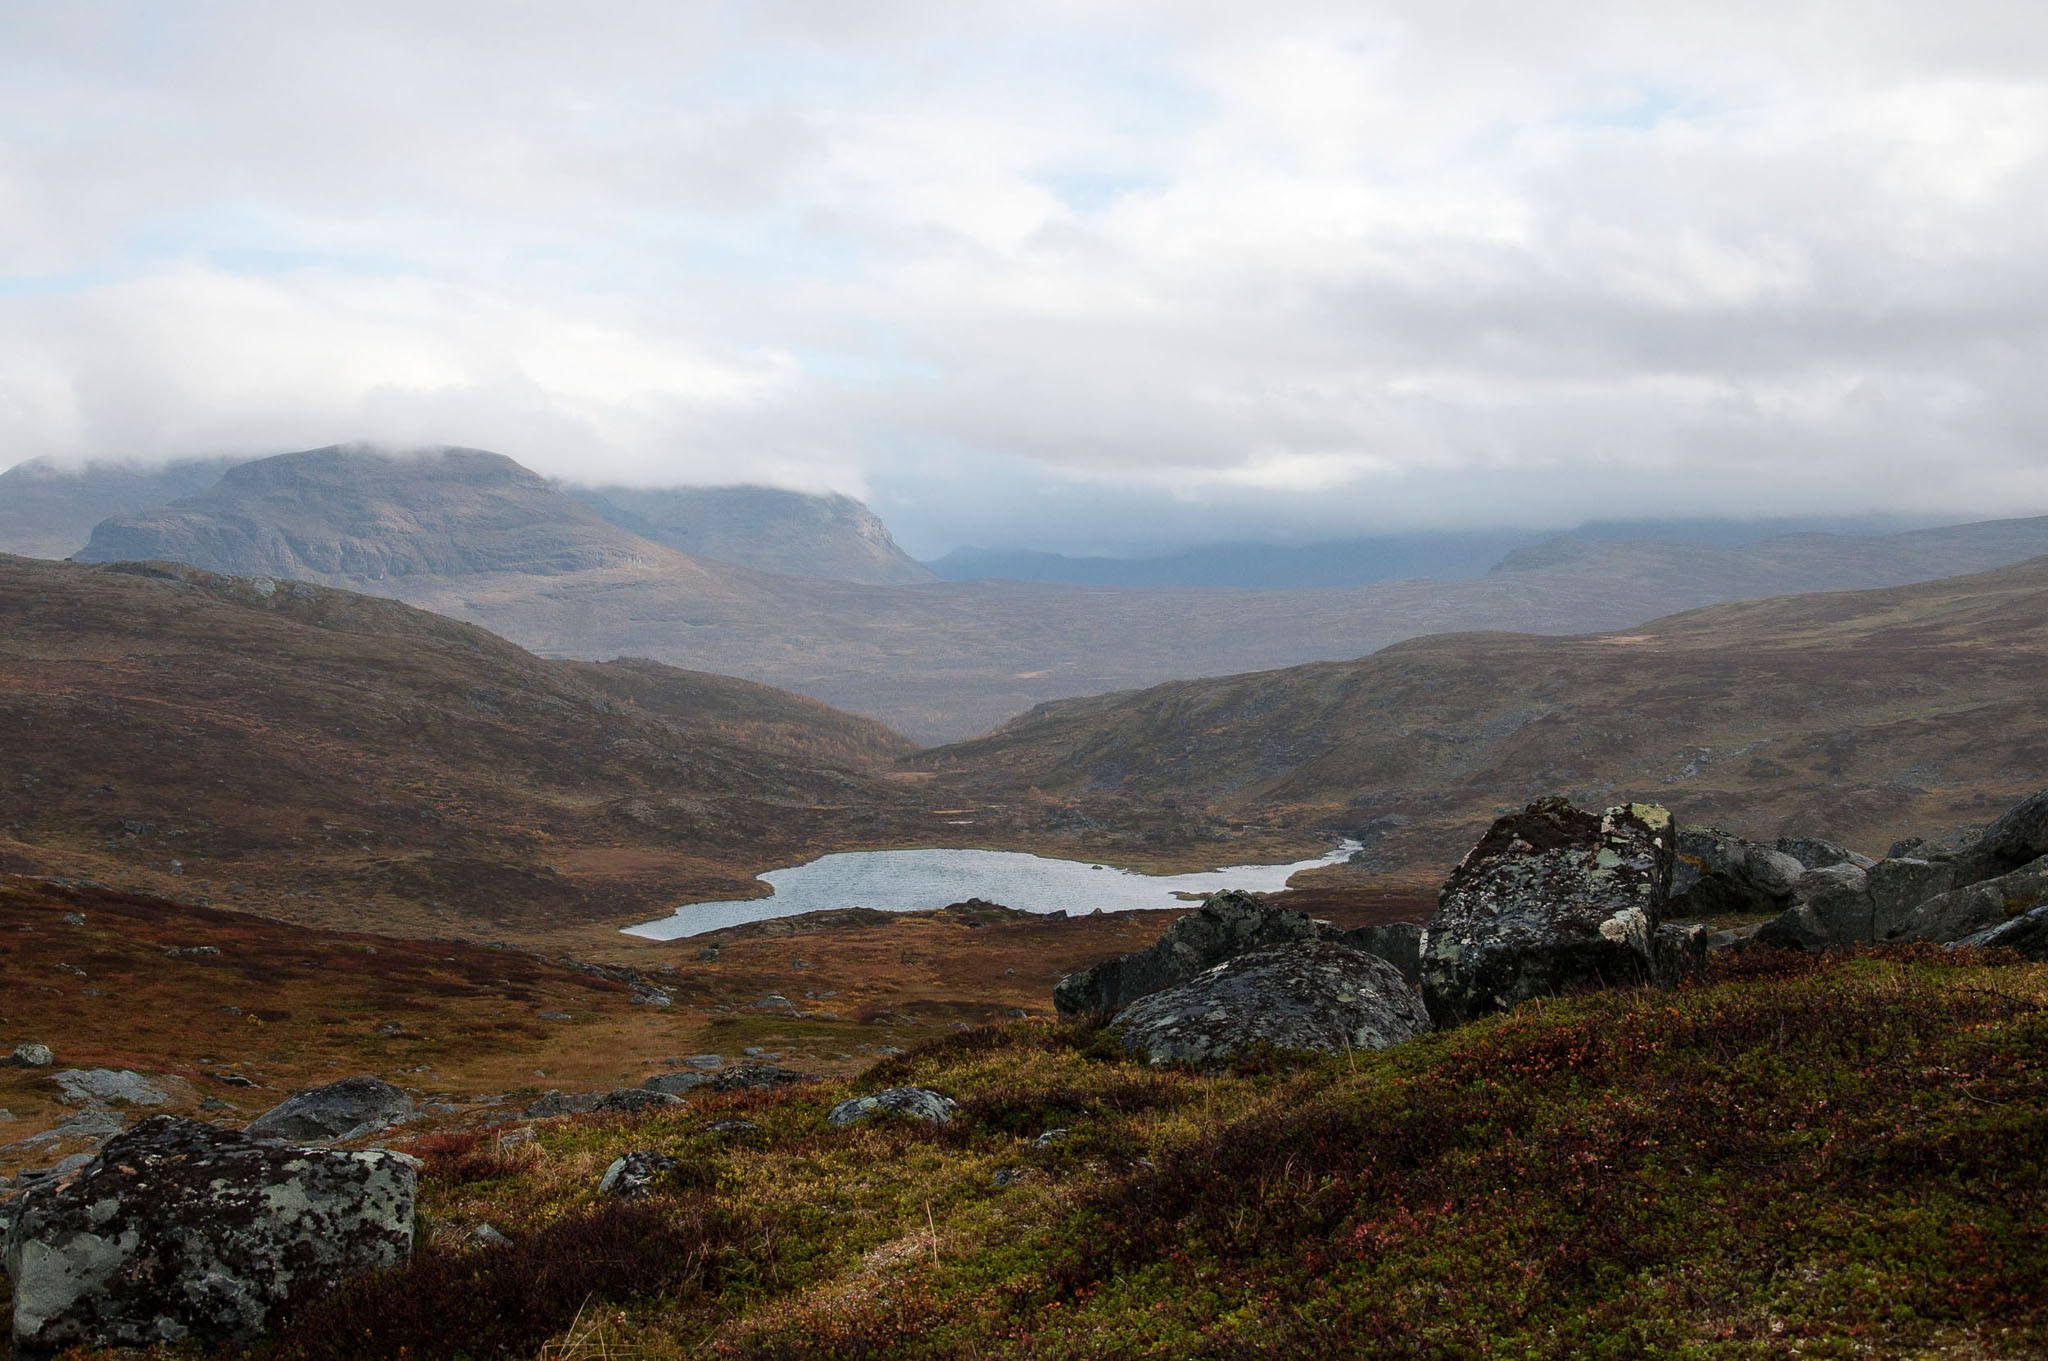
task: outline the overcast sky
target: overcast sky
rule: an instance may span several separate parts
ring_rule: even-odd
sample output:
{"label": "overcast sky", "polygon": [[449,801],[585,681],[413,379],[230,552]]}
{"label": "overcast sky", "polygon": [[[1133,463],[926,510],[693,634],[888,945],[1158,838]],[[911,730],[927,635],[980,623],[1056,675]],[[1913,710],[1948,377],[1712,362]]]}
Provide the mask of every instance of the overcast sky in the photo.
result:
{"label": "overcast sky", "polygon": [[1180,539],[1674,515],[1900,511],[1968,515],[2048,510],[2048,13],[2034,0],[1546,0],[797,3],[225,2],[0,0],[0,467],[22,459],[272,452],[353,439],[482,445],[555,475],[645,483],[757,481],[864,495],[920,555],[963,543],[1138,552]]}

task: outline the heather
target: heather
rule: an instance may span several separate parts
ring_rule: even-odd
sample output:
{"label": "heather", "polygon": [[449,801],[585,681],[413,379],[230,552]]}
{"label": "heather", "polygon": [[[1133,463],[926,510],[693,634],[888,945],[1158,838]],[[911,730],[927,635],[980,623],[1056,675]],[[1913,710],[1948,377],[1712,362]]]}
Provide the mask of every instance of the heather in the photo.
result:
{"label": "heather", "polygon": [[[845,1085],[720,1097],[671,1114],[542,1122],[531,1139],[429,1138],[417,1260],[304,1311],[265,1354],[281,1357],[683,1357],[1383,1355],[1429,1357],[2015,1355],[2048,1348],[2048,1086],[2041,1073],[2048,967],[1981,953],[1916,947],[1819,958],[1763,949],[1721,958],[1697,985],[1552,997],[1382,1053],[1326,1058],[1267,1051],[1220,1075],[1135,1064],[1099,1022],[1023,1022],[966,1030],[876,1066],[853,1089],[927,1085],[962,1103],[947,1127],[890,1118],[832,1131],[822,1117]],[[594,1186],[612,1157],[638,1147],[663,1149],[689,1170],[643,1203],[601,1204]],[[487,1247],[474,1234],[487,1222],[511,1242]]]}

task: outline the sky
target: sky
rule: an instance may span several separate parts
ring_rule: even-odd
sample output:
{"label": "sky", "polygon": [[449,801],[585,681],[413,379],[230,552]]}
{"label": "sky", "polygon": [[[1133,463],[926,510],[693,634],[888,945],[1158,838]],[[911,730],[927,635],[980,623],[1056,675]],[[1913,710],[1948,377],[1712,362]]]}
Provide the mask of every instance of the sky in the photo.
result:
{"label": "sky", "polygon": [[554,477],[642,484],[757,482],[864,497],[920,557],[962,544],[1135,554],[1204,541],[1667,517],[1896,513],[1952,517],[2048,512],[2048,8],[2025,0],[1405,0],[829,2],[233,0],[0,0],[0,462],[268,453],[353,440],[490,447]]}

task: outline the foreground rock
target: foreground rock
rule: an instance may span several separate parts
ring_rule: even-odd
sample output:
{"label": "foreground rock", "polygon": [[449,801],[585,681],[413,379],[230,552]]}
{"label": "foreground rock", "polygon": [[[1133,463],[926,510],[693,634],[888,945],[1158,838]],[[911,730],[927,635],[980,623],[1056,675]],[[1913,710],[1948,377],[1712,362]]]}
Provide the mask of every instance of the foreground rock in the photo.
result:
{"label": "foreground rock", "polygon": [[1625,804],[1595,815],[1552,797],[1497,821],[1448,878],[1422,940],[1422,992],[1435,1024],[1448,1027],[1526,999],[1587,985],[1614,986],[1657,980],[1655,937],[1668,902],[1674,869],[1674,832],[1668,813],[1657,805]]}
{"label": "foreground rock", "polygon": [[369,1076],[357,1076],[298,1093],[251,1121],[244,1132],[255,1138],[307,1141],[349,1139],[377,1132],[412,1118],[415,1102],[398,1087]]}
{"label": "foreground rock", "polygon": [[827,1115],[828,1123],[835,1128],[841,1128],[878,1114],[895,1114],[939,1125],[947,1124],[958,1103],[938,1092],[918,1087],[893,1087],[876,1094],[854,1097],[837,1104]]}
{"label": "foreground rock", "polygon": [[1930,897],[1909,911],[1889,938],[1902,941],[1954,942],[2003,925],[2040,905],[2048,896],[2048,855],[2017,870]]}
{"label": "foreground rock", "polygon": [[1271,906],[1248,893],[1232,890],[1216,893],[1203,906],[1173,922],[1153,945],[1115,960],[1104,961],[1058,981],[1053,1000],[1060,1017],[1115,1011],[1146,995],[1186,982],[1229,959],[1268,947],[1317,940],[1324,933],[1317,922],[1302,912]]}
{"label": "foreground rock", "polygon": [[1154,1063],[1179,1062],[1217,1065],[1258,1046],[1336,1054],[1361,1049],[1381,1049],[1426,1033],[1432,1026],[1420,999],[1392,963],[1331,940],[1293,943],[1236,956],[1182,985],[1144,996],[1115,1015],[1125,1049]]}
{"label": "foreground rock", "polygon": [[2048,904],[2034,908],[2010,920],[1965,937],[1954,943],[1960,946],[1984,948],[2010,948],[2033,960],[2048,960]]}
{"label": "foreground rock", "polygon": [[15,1356],[38,1359],[70,1347],[137,1347],[186,1341],[208,1349],[256,1338],[279,1308],[320,1295],[354,1274],[401,1264],[411,1255],[417,1163],[388,1151],[346,1152],[267,1143],[191,1121],[159,1116],[109,1140],[99,1156],[72,1174],[34,1185],[23,1194],[6,1241],[6,1269],[14,1285]]}

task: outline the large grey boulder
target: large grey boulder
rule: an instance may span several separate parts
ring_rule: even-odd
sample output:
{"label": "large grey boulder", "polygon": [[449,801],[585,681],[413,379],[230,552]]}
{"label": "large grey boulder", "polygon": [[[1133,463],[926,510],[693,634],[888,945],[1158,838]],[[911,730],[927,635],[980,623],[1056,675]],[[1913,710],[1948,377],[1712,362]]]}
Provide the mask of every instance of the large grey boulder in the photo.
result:
{"label": "large grey boulder", "polygon": [[1953,863],[1902,857],[1879,861],[1866,872],[1871,901],[1871,921],[1867,940],[1878,941],[1890,939],[1899,932],[1914,909],[1929,899],[1951,891],[1957,885],[1956,868]]}
{"label": "large grey boulder", "polygon": [[712,1079],[709,1075],[699,1072],[678,1072],[654,1075],[648,1078],[641,1084],[645,1090],[681,1096],[696,1088],[710,1083]]}
{"label": "large grey boulder", "polygon": [[95,1069],[70,1069],[53,1074],[51,1078],[58,1086],[66,1104],[91,1104],[115,1102],[140,1106],[161,1106],[169,1103],[170,1095],[141,1074],[127,1070]]}
{"label": "large grey boulder", "polygon": [[1795,886],[1808,867],[1794,855],[1743,838],[1712,826],[1688,826],[1678,828],[1670,911],[1690,916],[1757,915],[1780,912],[1792,902]]}
{"label": "large grey boulder", "polygon": [[2018,870],[1959,888],[1923,901],[1907,914],[1890,938],[1899,941],[1954,942],[2004,924],[2040,905],[2048,896],[2048,856],[2044,856]]}
{"label": "large grey boulder", "polygon": [[1776,843],[1776,849],[1797,859],[1805,869],[1816,869],[1843,863],[1850,863],[1867,870],[1877,862],[1870,857],[1848,849],[1834,842],[1812,837],[1780,837]]}
{"label": "large grey boulder", "polygon": [[958,1105],[955,1101],[933,1090],[919,1087],[893,1087],[876,1094],[853,1097],[834,1106],[827,1116],[828,1123],[835,1128],[842,1128],[878,1114],[895,1114],[939,1125],[947,1124]]}
{"label": "large grey boulder", "polygon": [[1394,965],[1411,986],[1419,985],[1421,942],[1424,928],[1418,923],[1396,922],[1363,926],[1346,931],[1336,937],[1340,943],[1376,956]]}
{"label": "large grey boulder", "polygon": [[1178,986],[1143,996],[1115,1015],[1125,1049],[1156,1064],[1179,1061],[1209,1066],[1220,1064],[1254,1046],[1333,1053],[1384,1048],[1430,1031],[1431,1023],[1419,997],[1389,962],[1334,941],[1292,943],[1239,955]]}
{"label": "large grey boulder", "polygon": [[1182,983],[1235,956],[1277,945],[1320,939],[1325,929],[1304,913],[1267,904],[1248,892],[1228,890],[1215,894],[1199,908],[1171,924],[1154,945],[1061,978],[1052,995],[1060,1017],[1114,1011],[1147,994]]}
{"label": "large grey boulder", "polygon": [[1762,927],[1753,939],[1760,945],[1821,951],[1847,948],[1872,941],[1873,906],[1866,872],[1851,862],[1842,862],[1805,872],[1796,888],[1798,902]]}
{"label": "large grey boulder", "polygon": [[2048,960],[2048,904],[2024,912],[2009,920],[1964,937],[1952,944],[1956,946],[1987,948],[2010,948],[2033,960]]}
{"label": "large grey boulder", "polygon": [[2048,790],[2041,790],[2020,802],[1951,854],[1956,868],[1955,883],[1959,887],[2010,874],[2048,854]]}
{"label": "large grey boulder", "polygon": [[1656,805],[1628,803],[1593,815],[1560,798],[1548,798],[1497,821],[1448,878],[1422,940],[1422,994],[1435,1024],[1445,1028],[1533,997],[1584,985],[1613,986],[1657,980],[1654,936],[1665,912],[1674,870],[1674,832],[1668,812]]}
{"label": "large grey boulder", "polygon": [[138,1347],[187,1341],[208,1349],[247,1342],[262,1332],[277,1309],[322,1294],[353,1274],[399,1265],[411,1255],[417,1162],[384,1150],[348,1152],[267,1143],[198,1123],[159,1115],[114,1138],[82,1169],[29,1187],[6,1239],[5,1266],[14,1285],[15,1356],[40,1359],[70,1347]]}
{"label": "large grey boulder", "polygon": [[346,1139],[374,1133],[411,1118],[415,1110],[412,1098],[395,1086],[370,1076],[357,1076],[297,1093],[250,1122],[244,1133],[256,1138],[302,1141]]}

